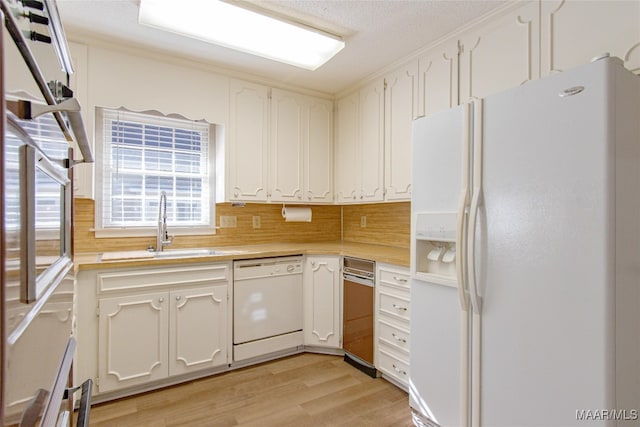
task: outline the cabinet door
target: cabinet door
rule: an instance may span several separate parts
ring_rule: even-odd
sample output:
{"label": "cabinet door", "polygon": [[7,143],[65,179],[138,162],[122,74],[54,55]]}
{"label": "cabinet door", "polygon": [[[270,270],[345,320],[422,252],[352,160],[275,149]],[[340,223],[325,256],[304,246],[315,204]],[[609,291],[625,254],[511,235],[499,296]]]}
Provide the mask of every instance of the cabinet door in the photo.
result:
{"label": "cabinet door", "polygon": [[411,156],[412,122],[417,116],[418,96],[418,64],[416,60],[396,70],[385,77],[385,110],[384,114],[385,126],[385,196],[385,200],[402,200],[409,201],[411,197]]}
{"label": "cabinet door", "polygon": [[340,271],[339,257],[308,257],[305,262],[303,291],[304,295],[304,345],[339,348],[341,344],[341,336]]}
{"label": "cabinet door", "polygon": [[227,285],[219,285],[194,289],[188,289],[170,292],[170,298],[169,369],[169,375],[175,375],[228,364],[227,311]]}
{"label": "cabinet door", "polygon": [[269,91],[267,87],[240,81],[231,81],[229,150],[228,176],[229,180],[230,200],[251,201],[267,201],[268,158],[269,100]]}
{"label": "cabinet door", "polygon": [[304,201],[329,203],[333,202],[333,102],[327,100],[310,98],[306,126],[306,144],[304,152],[305,190]]}
{"label": "cabinet door", "polygon": [[382,201],[384,197],[384,161],[384,81],[380,80],[360,90],[360,145],[358,151],[358,161],[360,165],[360,184],[357,196],[358,202],[369,202]]}
{"label": "cabinet door", "polygon": [[516,86],[539,77],[539,6],[538,2],[529,1],[514,10],[510,9],[504,16],[494,19],[488,24],[461,36],[460,77],[460,101],[465,102],[473,98],[481,98]]}
{"label": "cabinet door", "polygon": [[587,1],[569,0],[541,1],[541,69],[544,76],[588,63],[593,58],[606,52],[623,60],[626,68],[638,73],[640,69],[640,1]]}
{"label": "cabinet door", "polygon": [[168,374],[168,355],[167,351],[168,333],[168,313],[169,295],[166,291],[141,295],[106,298],[99,299],[99,347],[98,351],[99,379],[98,388],[101,393],[165,378]]}
{"label": "cabinet door", "polygon": [[354,93],[337,101],[337,106],[335,156],[336,197],[338,203],[352,202],[356,200],[356,196],[358,181],[358,176],[360,173],[360,165],[358,153],[359,125],[359,92]]}
{"label": "cabinet door", "polygon": [[270,196],[271,201],[282,202],[301,201],[303,196],[303,141],[305,134],[303,127],[307,114],[306,101],[304,97],[289,92],[273,89],[271,101],[271,126],[269,182]]}
{"label": "cabinet door", "polygon": [[435,112],[442,111],[455,107],[458,103],[458,54],[459,46],[457,40],[453,40],[435,48],[430,52],[423,54],[419,59],[418,72],[419,76],[418,83],[418,116],[424,116]]}

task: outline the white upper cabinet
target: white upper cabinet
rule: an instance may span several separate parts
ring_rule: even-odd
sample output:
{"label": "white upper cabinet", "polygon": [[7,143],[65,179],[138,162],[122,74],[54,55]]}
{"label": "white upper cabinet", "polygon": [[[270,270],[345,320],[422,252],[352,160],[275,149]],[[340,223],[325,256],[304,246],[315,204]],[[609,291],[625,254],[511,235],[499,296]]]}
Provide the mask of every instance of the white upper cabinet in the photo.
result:
{"label": "white upper cabinet", "polygon": [[459,47],[457,39],[445,43],[424,54],[419,57],[418,72],[418,107],[417,116],[423,116],[455,107],[458,103],[458,53]]}
{"label": "white upper cabinet", "polygon": [[585,64],[595,57],[607,52],[623,60],[626,68],[638,73],[640,69],[640,1],[588,1],[570,0],[541,1],[541,72],[543,76]]}
{"label": "white upper cabinet", "polygon": [[388,74],[385,78],[385,107],[384,112],[385,128],[385,158],[384,178],[385,186],[385,198],[390,201],[401,200],[409,201],[411,197],[411,164],[412,122],[418,115],[418,61],[416,60],[403,66]]}
{"label": "white upper cabinet", "polygon": [[339,100],[337,106],[336,159],[336,195],[338,203],[345,203],[354,202],[358,203],[382,201],[384,197],[384,130],[384,81],[380,79],[357,92]]}
{"label": "white upper cabinet", "polygon": [[308,106],[308,112],[304,154],[305,194],[307,202],[314,202],[333,203],[333,101],[310,98]]}
{"label": "white upper cabinet", "polygon": [[230,131],[228,135],[229,164],[227,165],[228,177],[229,200],[238,201],[267,202],[268,166],[269,116],[269,88],[263,86],[242,81],[232,80],[230,84]]}
{"label": "white upper cabinet", "polygon": [[272,201],[284,202],[301,201],[303,194],[303,140],[305,136],[304,126],[306,111],[305,101],[302,96],[291,93],[273,89],[271,103],[271,131],[269,180],[270,196]]}
{"label": "white upper cabinet", "polygon": [[273,88],[271,103],[271,122],[269,198],[274,202],[329,203],[333,201],[332,182],[332,127],[333,105],[331,101],[305,96]]}
{"label": "white upper cabinet", "polygon": [[359,93],[356,92],[348,96],[337,101],[336,120],[335,163],[335,177],[336,197],[338,203],[349,202],[355,201],[356,196],[358,151],[359,127]]}
{"label": "white upper cabinet", "polygon": [[460,36],[461,51],[459,60],[460,74],[459,90],[461,103],[474,98],[481,98],[519,85],[531,80],[539,78],[539,3],[530,1],[517,8],[491,20],[485,24]]}
{"label": "white upper cabinet", "polygon": [[384,121],[384,81],[377,81],[361,89],[360,94],[360,146],[359,150],[360,164],[360,186],[356,201],[367,202],[383,201],[384,195]]}

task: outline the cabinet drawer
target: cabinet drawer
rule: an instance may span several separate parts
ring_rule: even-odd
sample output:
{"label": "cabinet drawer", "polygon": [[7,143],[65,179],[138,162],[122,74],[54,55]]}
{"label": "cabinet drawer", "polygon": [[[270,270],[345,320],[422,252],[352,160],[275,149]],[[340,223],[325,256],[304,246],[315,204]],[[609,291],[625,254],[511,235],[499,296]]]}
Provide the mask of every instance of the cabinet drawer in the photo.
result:
{"label": "cabinet drawer", "polygon": [[409,331],[398,327],[381,319],[378,323],[379,329],[379,339],[380,343],[391,347],[395,350],[409,357],[410,343],[410,336]]}
{"label": "cabinet drawer", "polygon": [[397,356],[390,352],[385,351],[384,349],[379,349],[379,365],[378,369],[385,374],[397,379],[402,384],[408,387],[409,375],[409,363],[401,359]]}
{"label": "cabinet drawer", "polygon": [[229,264],[218,264],[216,265],[194,266],[124,271],[101,273],[97,275],[98,290],[100,294],[115,291],[142,289],[157,287],[194,286],[204,284],[210,284],[214,282],[226,282],[230,280]]}
{"label": "cabinet drawer", "polygon": [[410,305],[409,298],[402,297],[388,293],[384,290],[380,290],[379,297],[379,309],[380,313],[385,314],[397,319],[403,320],[408,322],[410,319]]}
{"label": "cabinet drawer", "polygon": [[408,273],[380,268],[378,273],[379,281],[381,285],[387,286],[406,292],[408,295],[409,289],[409,279],[410,277]]}

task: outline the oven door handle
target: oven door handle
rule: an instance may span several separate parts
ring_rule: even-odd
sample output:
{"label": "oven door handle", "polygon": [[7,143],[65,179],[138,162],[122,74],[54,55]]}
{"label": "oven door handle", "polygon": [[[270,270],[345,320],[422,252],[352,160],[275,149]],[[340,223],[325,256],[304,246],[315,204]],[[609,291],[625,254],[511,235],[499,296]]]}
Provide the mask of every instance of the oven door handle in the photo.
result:
{"label": "oven door handle", "polygon": [[76,427],[85,427],[89,425],[89,414],[91,406],[91,391],[93,384],[92,379],[88,379],[83,383],[79,387],[69,388],[65,390],[64,399],[70,399],[76,391],[81,389],[81,395],[77,418]]}
{"label": "oven door handle", "polygon": [[343,273],[343,280],[345,281],[349,281],[354,283],[363,285],[371,287],[374,287],[374,281],[371,281],[373,280],[367,278],[363,278],[353,275],[347,273]]}

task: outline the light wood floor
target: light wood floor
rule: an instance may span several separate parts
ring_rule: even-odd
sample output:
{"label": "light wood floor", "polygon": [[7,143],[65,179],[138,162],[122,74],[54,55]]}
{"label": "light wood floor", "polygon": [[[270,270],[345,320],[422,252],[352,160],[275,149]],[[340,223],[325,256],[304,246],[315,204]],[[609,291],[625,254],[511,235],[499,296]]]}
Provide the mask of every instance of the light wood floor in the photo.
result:
{"label": "light wood floor", "polygon": [[344,362],[342,357],[305,353],[241,369],[157,391],[94,406],[90,415],[90,426],[317,426],[412,426],[407,394],[382,378],[373,379]]}

